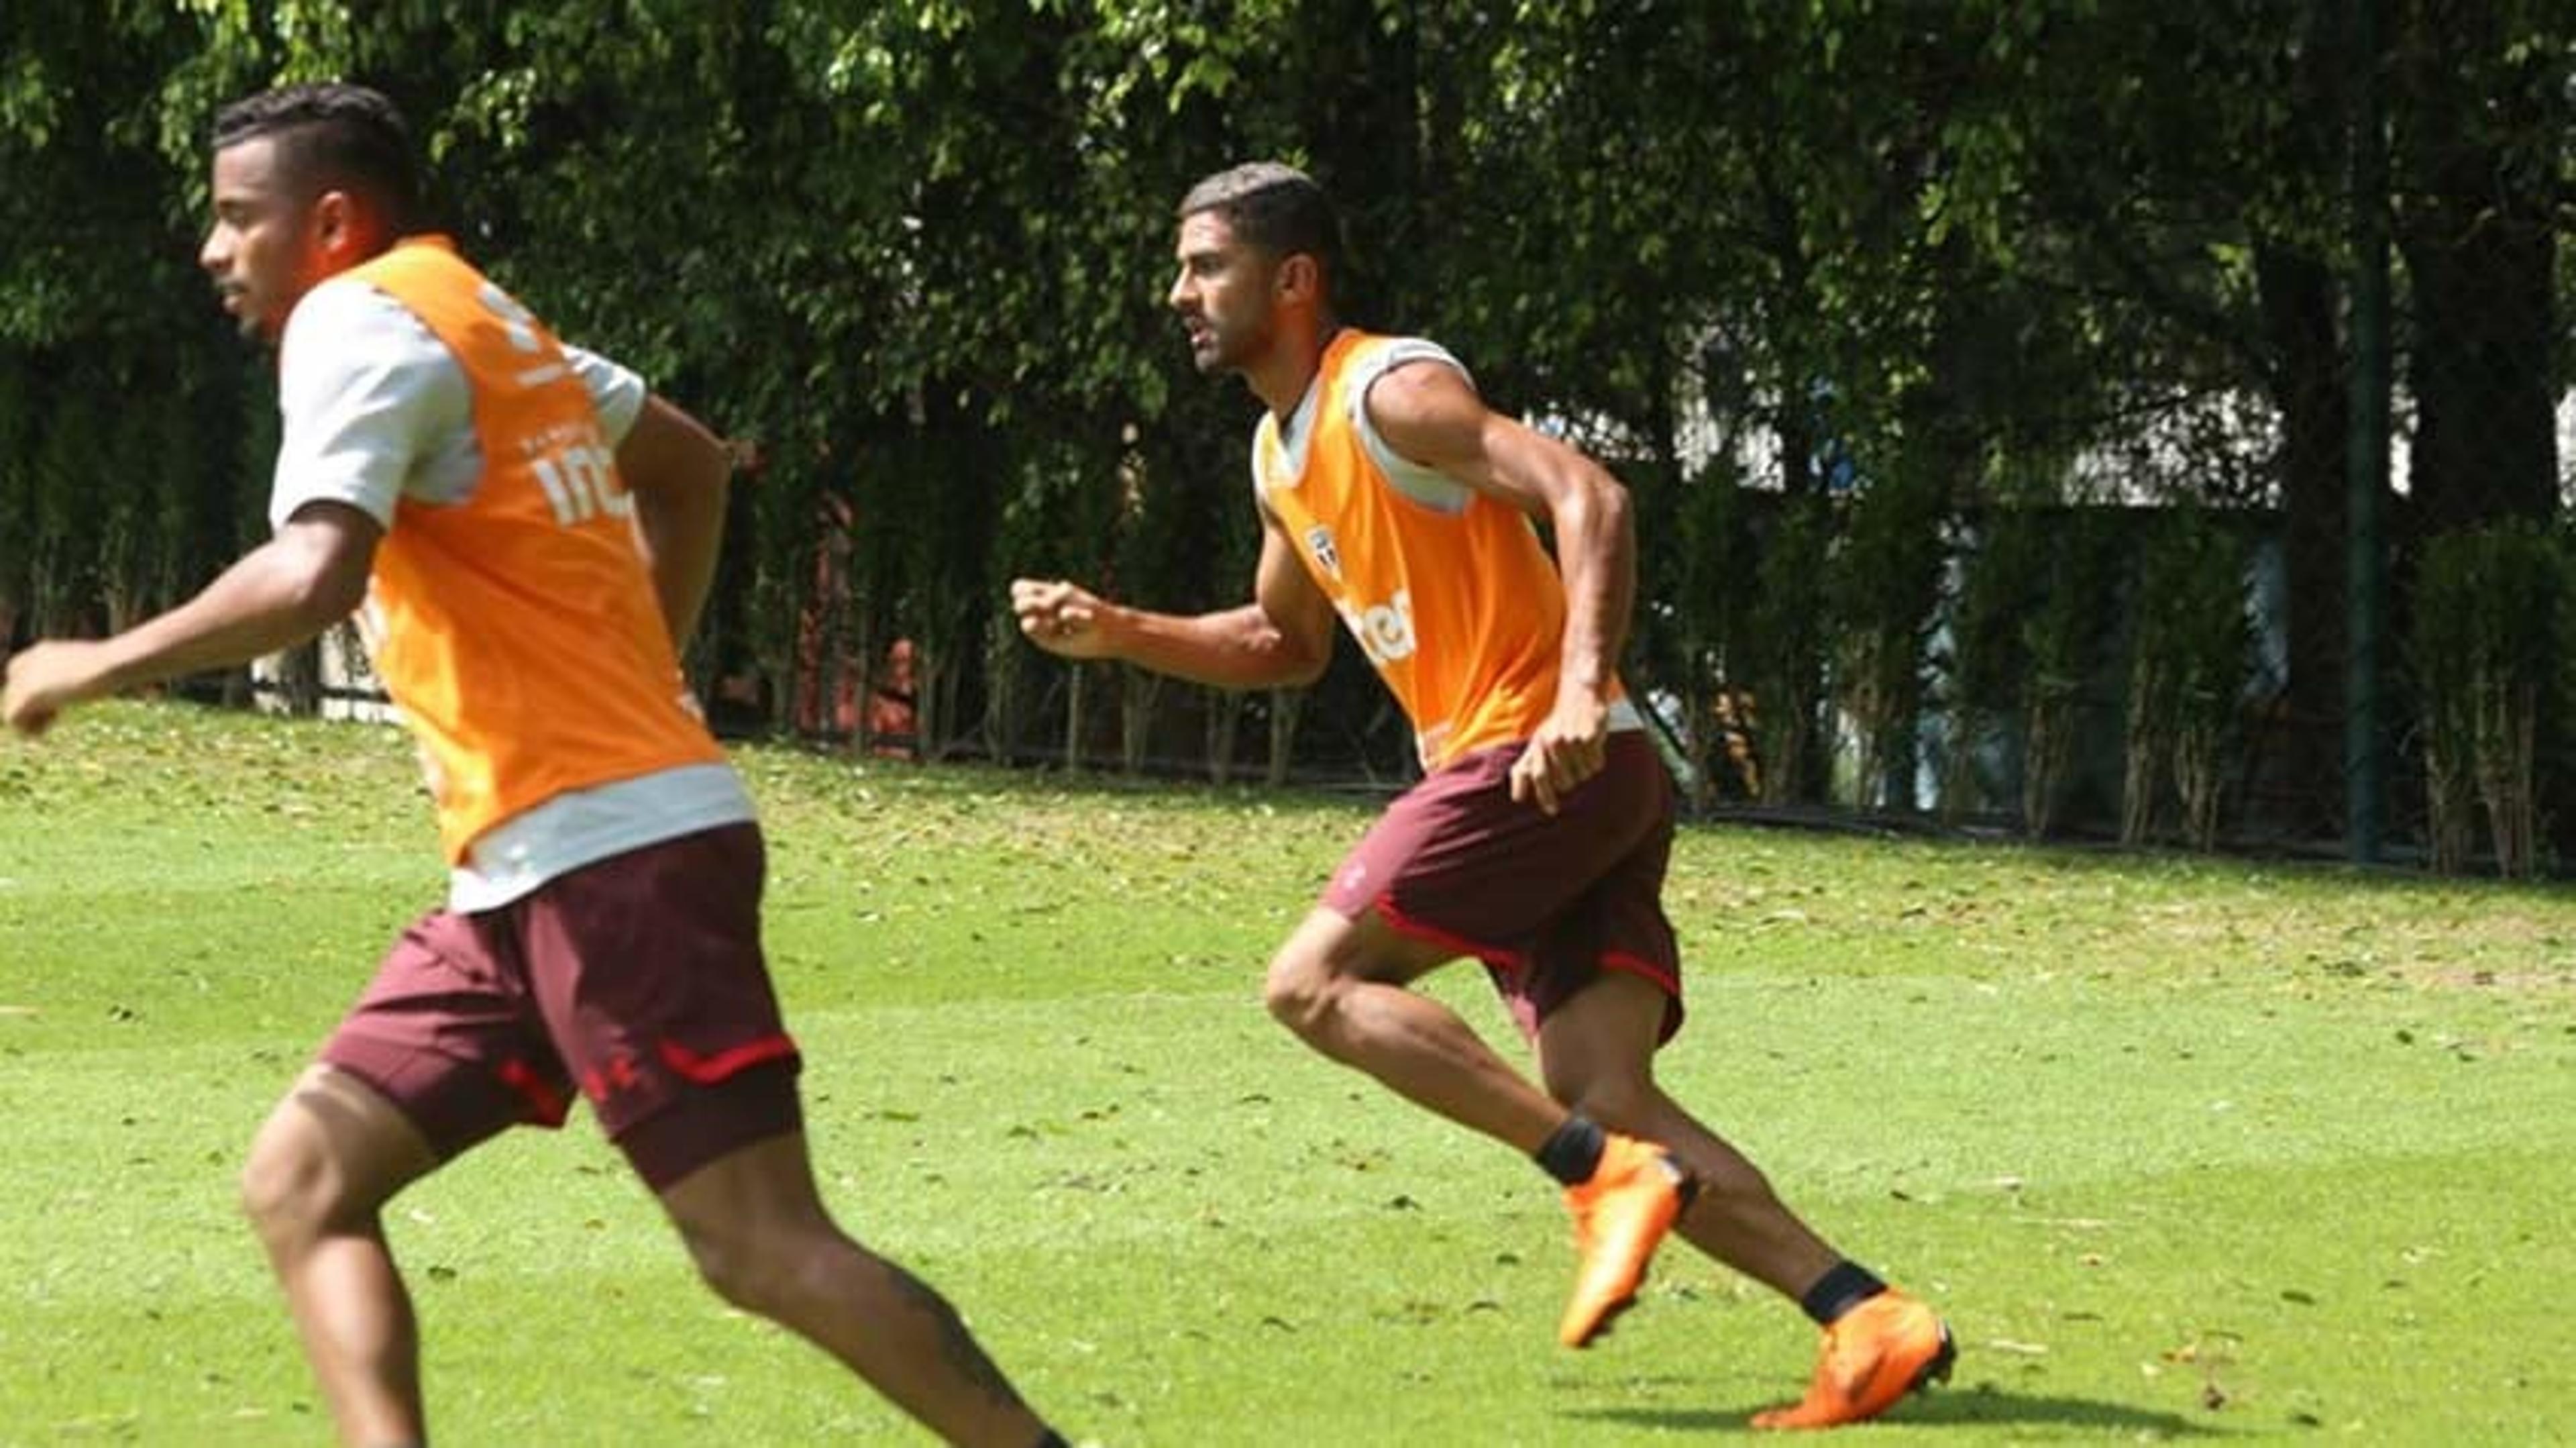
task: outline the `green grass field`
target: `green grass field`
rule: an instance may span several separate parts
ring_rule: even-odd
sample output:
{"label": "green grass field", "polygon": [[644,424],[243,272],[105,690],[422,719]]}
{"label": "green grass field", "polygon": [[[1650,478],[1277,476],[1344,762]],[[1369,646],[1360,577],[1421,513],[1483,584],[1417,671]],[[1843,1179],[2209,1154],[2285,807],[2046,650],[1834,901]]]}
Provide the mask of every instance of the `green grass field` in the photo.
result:
{"label": "green grass field", "polygon": [[[1945,1306],[1963,1349],[1954,1383],[1861,1433],[1865,1442],[2147,1441],[2551,1442],[2576,1436],[2576,897],[2303,867],[1710,829],[1685,831],[1668,903],[1685,942],[1693,1020],[1663,1058],[1667,1085],[1746,1147],[1829,1238]],[[1797,1395],[1813,1339],[1796,1313],[1677,1245],[1615,1337],[1583,1355],[1553,1346],[1571,1256],[1555,1195],[1534,1169],[1308,1054],[1260,1010],[1259,968],[1368,815],[1370,802],[936,770],[750,748],[739,755],[771,826],[773,967],[806,1055],[810,1122],[828,1194],[846,1225],[950,1294],[1031,1398],[1070,1432],[1108,1444],[1613,1444],[1737,1436],[1749,1411]],[[0,747],[0,1443],[301,1444],[329,1440],[282,1311],[233,1205],[234,1173],[252,1129],[441,877],[406,745],[391,732],[122,705],[76,716],[45,743]],[[580,1116],[567,1131],[511,1136],[406,1194],[388,1218],[422,1310],[434,1429],[445,1445],[797,1444],[919,1436],[814,1353],[705,1293],[640,1188]],[[1435,988],[1500,1042],[1509,1031],[1476,974],[1453,970]]]}

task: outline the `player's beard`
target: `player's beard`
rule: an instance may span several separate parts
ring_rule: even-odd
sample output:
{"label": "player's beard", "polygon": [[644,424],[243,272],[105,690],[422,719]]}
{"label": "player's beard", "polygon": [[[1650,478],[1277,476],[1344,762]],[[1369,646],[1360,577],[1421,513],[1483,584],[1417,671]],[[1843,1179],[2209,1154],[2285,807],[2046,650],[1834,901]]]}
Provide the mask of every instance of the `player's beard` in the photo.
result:
{"label": "player's beard", "polygon": [[1188,337],[1194,364],[1203,375],[1220,375],[1244,370],[1249,362],[1259,354],[1268,341],[1267,319],[1230,330],[1203,319],[1199,328]]}
{"label": "player's beard", "polygon": [[281,340],[283,323],[279,318],[273,326],[269,312],[257,304],[255,294],[246,286],[218,285],[218,296],[228,319],[234,324],[241,340],[256,346],[274,350]]}
{"label": "player's beard", "polygon": [[1194,367],[1203,375],[1215,375],[1223,370],[1224,335],[1215,328],[1203,321],[1195,326],[1185,327],[1185,343],[1189,349]]}
{"label": "player's beard", "polygon": [[260,335],[256,311],[249,303],[250,294],[247,288],[228,284],[219,284],[216,289],[220,308],[244,339],[256,341]]}

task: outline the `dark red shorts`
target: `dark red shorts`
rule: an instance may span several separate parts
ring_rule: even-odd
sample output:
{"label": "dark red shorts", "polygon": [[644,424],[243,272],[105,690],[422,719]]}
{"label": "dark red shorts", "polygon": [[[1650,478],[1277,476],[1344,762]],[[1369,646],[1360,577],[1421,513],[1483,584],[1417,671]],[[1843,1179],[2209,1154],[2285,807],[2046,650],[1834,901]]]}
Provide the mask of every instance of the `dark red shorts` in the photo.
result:
{"label": "dark red shorts", "polygon": [[733,1149],[797,1129],[796,1048],[785,1031],[762,953],[759,918],[766,850],[757,826],[744,824],[704,831],[630,851],[568,873],[505,907],[469,915],[436,910],[411,926],[388,952],[370,986],[321,1051],[320,1059],[369,1083],[409,1115],[443,1161],[517,1123],[560,1126],[577,1085],[604,1129],[657,1191]]}
{"label": "dark red shorts", "polygon": [[1627,971],[1656,983],[1669,997],[1661,1034],[1668,1040],[1682,1020],[1676,940],[1660,901],[1675,825],[1674,795],[1660,759],[1641,731],[1613,733],[1603,770],[1564,799],[1554,817],[1510,797],[1509,773],[1524,746],[1513,744],[1477,752],[1426,778],[1396,800],[1344,860],[1321,902],[1350,919],[1374,908],[1398,932],[1438,943],[1483,961],[1523,1033],[1533,1036],[1548,1013],[1605,971]]}

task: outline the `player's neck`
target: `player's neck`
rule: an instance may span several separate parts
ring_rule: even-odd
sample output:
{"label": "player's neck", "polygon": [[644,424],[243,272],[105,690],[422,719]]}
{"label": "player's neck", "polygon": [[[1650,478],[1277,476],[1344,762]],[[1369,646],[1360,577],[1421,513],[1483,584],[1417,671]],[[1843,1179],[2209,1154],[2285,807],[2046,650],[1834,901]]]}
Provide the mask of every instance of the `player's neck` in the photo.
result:
{"label": "player's neck", "polygon": [[1264,360],[1244,370],[1248,385],[1283,424],[1292,418],[1303,400],[1321,366],[1323,356],[1341,329],[1338,321],[1321,316],[1282,333]]}

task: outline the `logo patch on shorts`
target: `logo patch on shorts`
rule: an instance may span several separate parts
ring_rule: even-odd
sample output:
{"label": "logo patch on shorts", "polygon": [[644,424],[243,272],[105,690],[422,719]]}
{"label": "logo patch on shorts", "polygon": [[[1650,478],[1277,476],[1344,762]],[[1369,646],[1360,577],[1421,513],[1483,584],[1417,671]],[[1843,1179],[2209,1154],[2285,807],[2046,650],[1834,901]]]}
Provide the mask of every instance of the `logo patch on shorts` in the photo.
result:
{"label": "logo patch on shorts", "polygon": [[634,1057],[620,1050],[608,1059],[603,1066],[594,1066],[584,1073],[581,1084],[585,1094],[594,1102],[604,1102],[614,1093],[635,1087],[643,1081]]}

